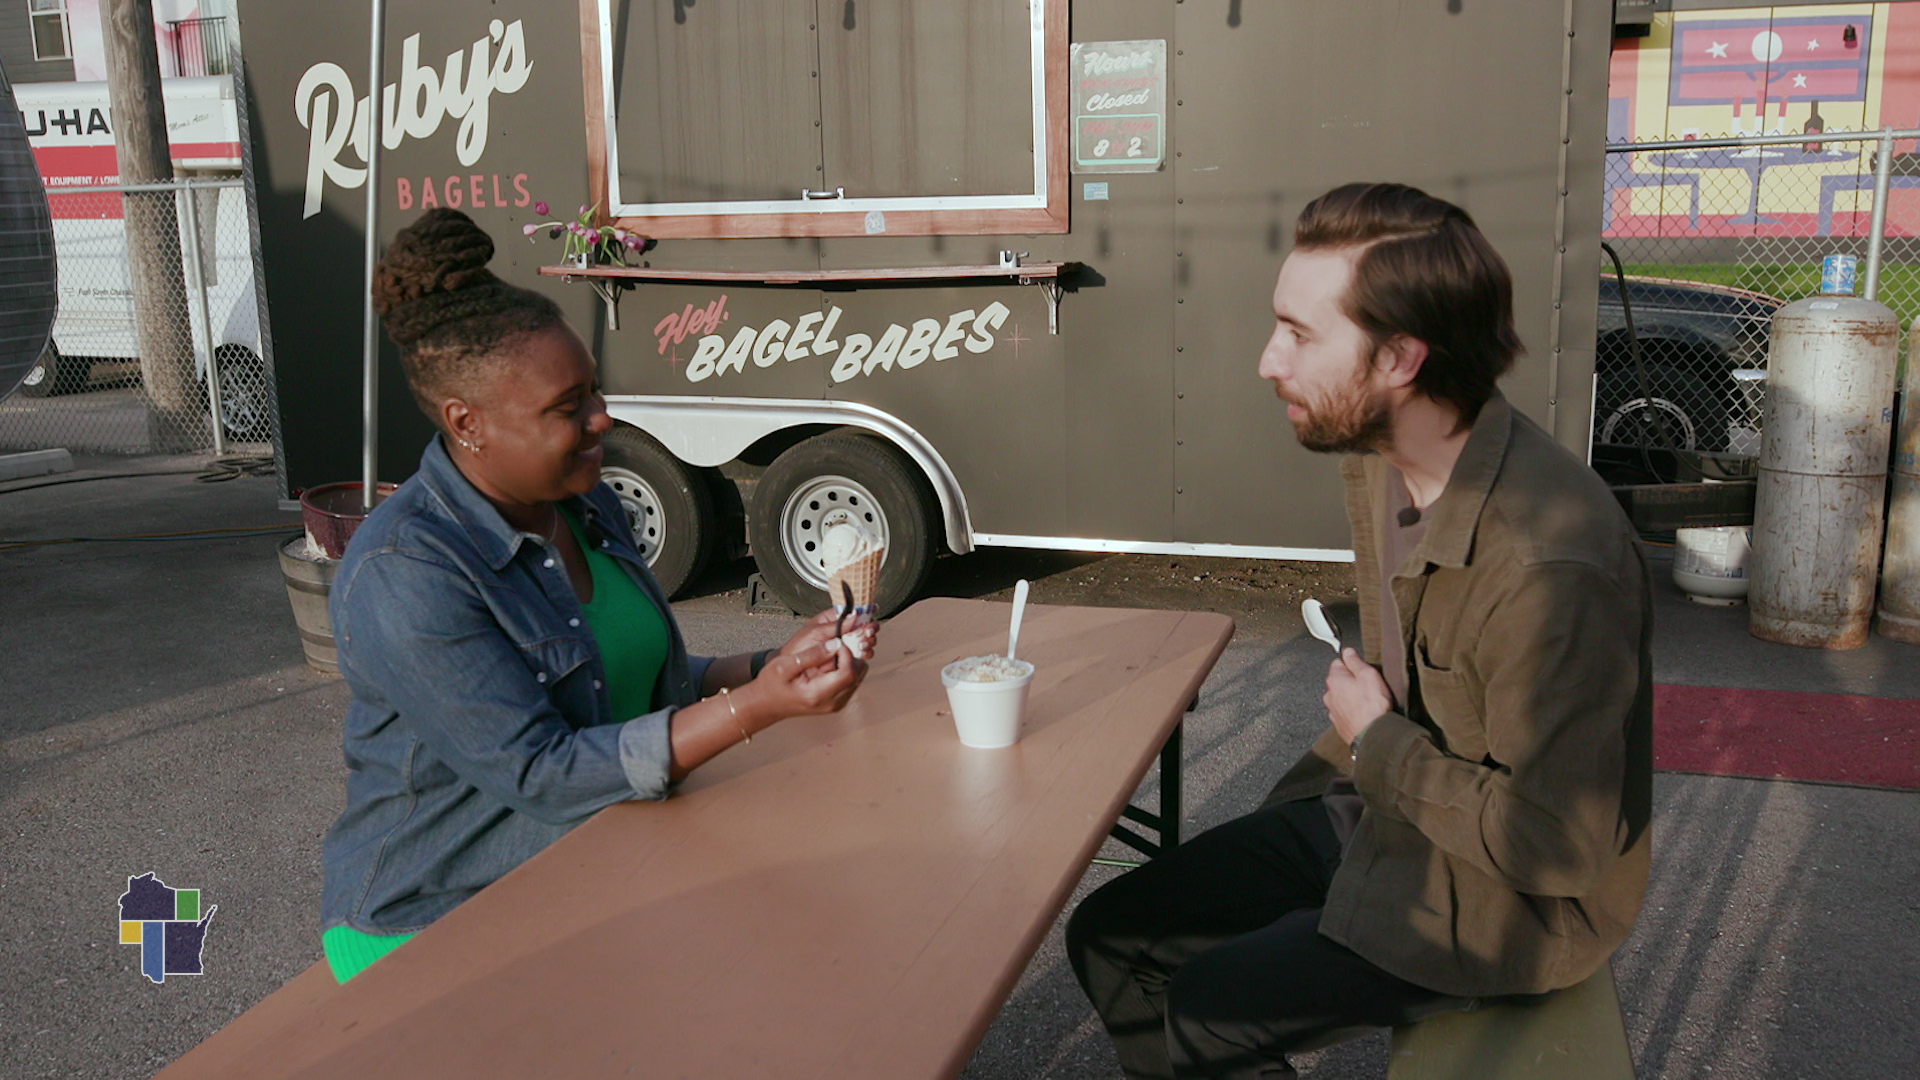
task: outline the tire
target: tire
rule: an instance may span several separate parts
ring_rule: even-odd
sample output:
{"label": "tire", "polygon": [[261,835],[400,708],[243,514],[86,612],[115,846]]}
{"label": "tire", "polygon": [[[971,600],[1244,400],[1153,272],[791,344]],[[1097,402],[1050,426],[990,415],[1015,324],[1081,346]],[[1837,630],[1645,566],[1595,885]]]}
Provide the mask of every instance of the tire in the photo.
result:
{"label": "tire", "polygon": [[58,368],[58,351],[50,341],[24,377],[17,391],[22,397],[43,398],[55,393]]}
{"label": "tire", "polygon": [[635,543],[668,598],[677,595],[703,571],[717,529],[709,485],[704,477],[678,459],[646,433],[630,426],[618,426],[603,439],[605,454],[600,478],[615,491],[626,513]]}
{"label": "tire", "polygon": [[[1602,371],[1597,382],[1594,443],[1639,447],[1645,434],[1645,444],[1655,449],[1713,451],[1724,450],[1727,438],[1725,397],[1716,397],[1704,379],[1694,372],[1649,364],[1648,379],[1653,391],[1651,399],[1643,394],[1638,378],[1631,370]],[[1665,436],[1655,419],[1656,415],[1664,422]]]}
{"label": "tire", "polygon": [[882,538],[886,545],[876,600],[882,616],[893,614],[910,602],[924,585],[934,557],[940,514],[935,497],[919,468],[889,444],[861,434],[832,433],[800,442],[776,458],[756,484],[748,526],[750,545],[763,580],[794,611],[811,614],[829,606],[824,568],[816,552],[819,535],[839,520],[852,520]]}
{"label": "tire", "polygon": [[239,442],[261,442],[271,439],[272,407],[265,365],[253,351],[243,346],[230,344],[218,347],[215,352],[219,374],[222,421],[228,438]]}
{"label": "tire", "polygon": [[42,398],[60,394],[77,392],[85,387],[88,376],[88,365],[86,360],[62,356],[55,343],[50,340],[40,357],[26,375],[18,391],[22,397]]}

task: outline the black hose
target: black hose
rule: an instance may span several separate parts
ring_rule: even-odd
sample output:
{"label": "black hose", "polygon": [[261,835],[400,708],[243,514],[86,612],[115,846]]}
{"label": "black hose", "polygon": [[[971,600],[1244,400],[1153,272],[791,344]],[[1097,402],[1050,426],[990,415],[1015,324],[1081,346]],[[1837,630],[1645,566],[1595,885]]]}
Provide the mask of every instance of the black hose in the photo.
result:
{"label": "black hose", "polygon": [[[1603,241],[1600,245],[1612,262],[1618,286],[1629,343],[1630,356],[1645,406],[1659,428],[1659,436],[1671,451],[1675,448],[1663,414],[1655,405],[1650,379],[1645,368],[1641,347],[1635,328],[1628,289],[1621,260],[1611,245]],[[1667,483],[1653,464],[1650,453],[1647,428],[1642,424],[1639,431],[1639,447],[1644,465],[1656,483]]]}
{"label": "black hose", "polygon": [[87,473],[73,476],[57,476],[0,487],[0,494],[5,494],[59,485],[117,479],[137,479],[151,477],[191,475],[199,482],[222,482],[245,476],[275,476],[273,458],[265,456],[251,457],[233,457],[217,459],[207,465],[193,468],[136,472]]}

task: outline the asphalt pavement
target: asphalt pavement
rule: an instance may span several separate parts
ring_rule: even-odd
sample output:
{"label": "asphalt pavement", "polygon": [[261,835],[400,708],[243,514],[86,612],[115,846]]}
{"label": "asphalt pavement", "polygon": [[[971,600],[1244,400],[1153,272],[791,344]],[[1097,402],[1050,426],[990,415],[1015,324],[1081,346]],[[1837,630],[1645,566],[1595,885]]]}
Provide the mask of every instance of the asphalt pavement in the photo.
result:
{"label": "asphalt pavement", "polygon": [[[137,1077],[151,1074],[318,959],[319,841],[344,800],[339,737],[346,688],[304,666],[269,534],[4,546],[9,542],[259,528],[290,535],[298,516],[279,512],[271,479],[196,480],[199,458],[87,459],[59,485],[0,484],[0,897],[10,930],[0,945],[0,1073],[8,1077]],[[1637,931],[1613,960],[1642,1077],[1887,1077],[1912,1075],[1919,1057],[1920,971],[1920,793],[1666,774],[1657,778],[1654,877]],[[939,564],[933,592],[1000,598],[1019,576],[1034,580],[1034,601],[1204,608],[1233,614],[1240,628],[1186,725],[1186,829],[1208,828],[1247,811],[1325,723],[1319,700],[1327,653],[1298,624],[1299,599],[1319,595],[1354,632],[1349,568],[1210,559],[989,551]],[[1745,609],[1707,609],[1682,600],[1661,574],[1657,678],[1682,683],[1920,698],[1920,651],[1876,640],[1866,649],[1834,654],[1765,644],[1745,635]],[[971,1078],[1117,1078],[1113,1055],[1066,966],[1055,928],[962,1075]],[[140,949],[117,942],[117,902],[129,876],[149,871],[219,907],[204,948],[205,973],[152,984],[140,974]],[[781,642],[798,620],[746,613],[743,564],[716,568],[675,610],[695,650],[722,654]],[[1384,1078],[1385,1037],[1377,1036],[1303,1058],[1305,1077]],[[1092,867],[1081,894],[1121,871]],[[131,470],[144,477],[86,479]]]}

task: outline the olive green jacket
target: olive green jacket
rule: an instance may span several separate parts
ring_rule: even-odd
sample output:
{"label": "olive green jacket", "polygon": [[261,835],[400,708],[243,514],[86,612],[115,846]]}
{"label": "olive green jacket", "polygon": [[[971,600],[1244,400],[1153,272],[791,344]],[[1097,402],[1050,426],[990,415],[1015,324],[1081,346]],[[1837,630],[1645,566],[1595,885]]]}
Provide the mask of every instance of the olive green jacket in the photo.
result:
{"label": "olive green jacket", "polygon": [[[1429,509],[1426,536],[1392,578],[1410,672],[1405,712],[1384,714],[1364,731],[1356,759],[1331,727],[1274,788],[1268,803],[1320,796],[1334,775],[1351,775],[1366,806],[1325,902],[1319,930],[1399,978],[1446,993],[1474,997],[1538,993],[1575,984],[1595,970],[1629,934],[1640,908],[1649,874],[1651,796],[1651,602],[1647,573],[1635,534],[1601,478],[1498,395],[1483,408],[1441,497]],[[1379,656],[1381,606],[1375,529],[1384,515],[1384,460],[1356,455],[1344,463],[1366,654]]]}

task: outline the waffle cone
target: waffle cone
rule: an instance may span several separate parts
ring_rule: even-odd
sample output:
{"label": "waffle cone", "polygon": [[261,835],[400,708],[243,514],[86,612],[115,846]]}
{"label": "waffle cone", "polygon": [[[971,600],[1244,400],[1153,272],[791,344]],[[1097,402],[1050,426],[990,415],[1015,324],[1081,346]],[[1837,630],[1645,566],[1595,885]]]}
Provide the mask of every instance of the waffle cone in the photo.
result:
{"label": "waffle cone", "polygon": [[842,583],[850,589],[855,610],[873,611],[876,602],[881,566],[885,552],[885,548],[877,548],[871,552],[829,572],[828,579],[830,597],[837,609],[844,606]]}

